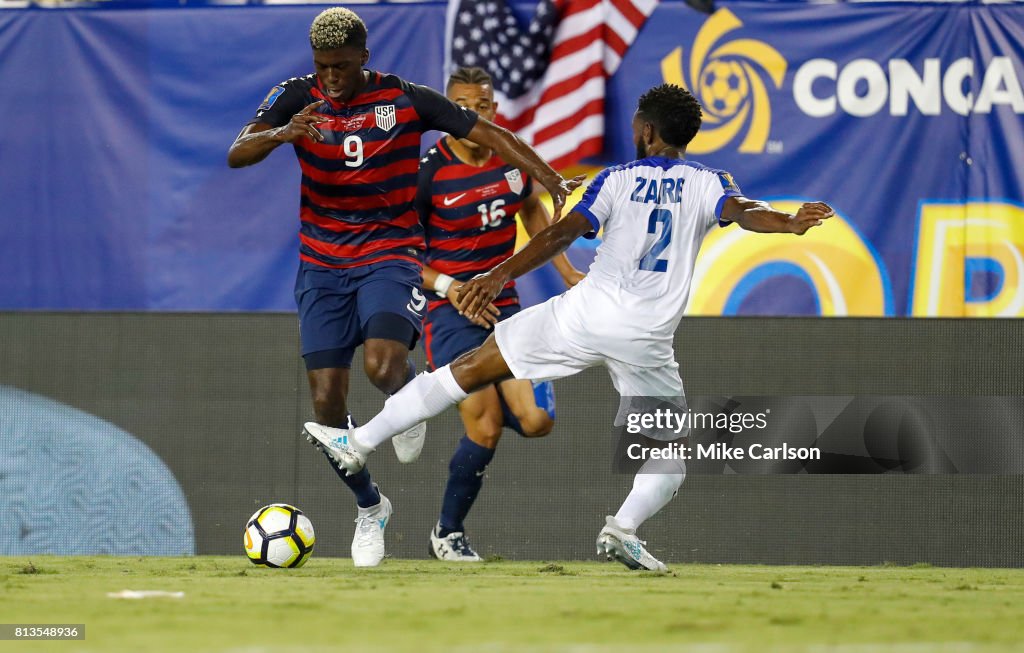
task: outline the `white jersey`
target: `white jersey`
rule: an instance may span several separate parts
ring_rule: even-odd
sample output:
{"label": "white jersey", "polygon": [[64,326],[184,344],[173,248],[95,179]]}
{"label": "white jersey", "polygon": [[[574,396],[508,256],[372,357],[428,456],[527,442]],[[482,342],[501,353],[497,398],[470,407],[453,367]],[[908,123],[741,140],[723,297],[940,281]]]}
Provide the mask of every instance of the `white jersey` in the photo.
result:
{"label": "white jersey", "polygon": [[585,338],[585,344],[597,348],[609,358],[640,366],[654,366],[674,361],[672,346],[674,334],[686,306],[697,253],[706,234],[719,223],[725,199],[741,193],[730,175],[694,162],[660,157],[651,157],[606,169],[597,175],[574,210],[586,216],[593,225],[592,239],[603,227],[603,240],[585,280],[565,293],[557,317],[566,338]]}

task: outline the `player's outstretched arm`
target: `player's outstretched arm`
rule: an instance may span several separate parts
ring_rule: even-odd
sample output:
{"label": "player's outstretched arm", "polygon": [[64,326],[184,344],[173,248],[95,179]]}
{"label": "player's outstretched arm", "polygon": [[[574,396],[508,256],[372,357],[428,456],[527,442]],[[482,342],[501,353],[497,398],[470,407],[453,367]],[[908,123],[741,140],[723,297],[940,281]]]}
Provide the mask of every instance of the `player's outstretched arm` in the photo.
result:
{"label": "player's outstretched arm", "polygon": [[727,198],[722,208],[721,219],[735,222],[746,230],[762,233],[790,233],[802,236],[808,229],[822,224],[823,220],[834,216],[834,210],[824,202],[803,203],[795,215],[774,209],[768,203],[739,196]]}
{"label": "player's outstretched arm", "polygon": [[292,117],[288,124],[276,127],[263,123],[250,124],[243,129],[229,149],[228,156],[228,165],[233,168],[245,167],[262,161],[280,144],[293,142],[301,138],[309,138],[315,142],[323,141],[323,135],[316,129],[315,125],[325,121],[325,116],[313,112],[323,103],[322,99],[308,105]]}
{"label": "player's outstretched arm", "polygon": [[[539,193],[535,190],[532,194],[525,198],[519,213],[526,231],[531,239],[537,235],[544,229],[551,225],[551,218],[546,208],[539,198]],[[563,252],[552,258],[552,264],[562,278],[567,287],[572,287],[581,281],[585,275],[572,265],[565,253]]]}
{"label": "player's outstretched arm", "polygon": [[592,231],[593,227],[589,219],[581,213],[573,211],[563,219],[553,224],[539,233],[520,251],[485,274],[477,276],[462,287],[459,298],[463,306],[463,314],[471,319],[478,317],[500,292],[507,282],[531,271],[544,264],[565,250],[578,238]]}
{"label": "player's outstretched arm", "polygon": [[[423,265],[423,285],[425,289],[432,289],[436,294],[449,300],[454,307],[462,313],[462,305],[459,300],[459,293],[464,283],[438,271],[428,265]],[[489,330],[497,322],[500,310],[491,303],[479,318],[470,320],[476,325]]]}
{"label": "player's outstretched arm", "polygon": [[508,164],[521,169],[543,185],[551,195],[554,209],[554,221],[558,220],[568,195],[582,184],[585,174],[566,180],[541,158],[534,149],[510,131],[500,127],[480,117],[466,138],[471,141],[491,148]]}

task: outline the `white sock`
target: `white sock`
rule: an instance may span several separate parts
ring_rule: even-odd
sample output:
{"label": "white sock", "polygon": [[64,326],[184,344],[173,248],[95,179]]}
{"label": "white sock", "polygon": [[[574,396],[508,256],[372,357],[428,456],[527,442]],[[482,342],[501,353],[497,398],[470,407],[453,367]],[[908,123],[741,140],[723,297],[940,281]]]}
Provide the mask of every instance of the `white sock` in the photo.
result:
{"label": "white sock", "polygon": [[417,376],[384,402],[384,408],[372,419],[364,425],[356,428],[352,436],[361,448],[374,449],[385,441],[423,421],[440,413],[450,406],[463,401],[468,395],[456,382],[449,366],[447,365],[431,373],[424,373]]}
{"label": "white sock", "polygon": [[634,530],[665,506],[673,497],[685,478],[685,463],[680,460],[672,461],[664,460],[648,460],[635,477],[632,489],[615,516],[615,520],[622,528]]}

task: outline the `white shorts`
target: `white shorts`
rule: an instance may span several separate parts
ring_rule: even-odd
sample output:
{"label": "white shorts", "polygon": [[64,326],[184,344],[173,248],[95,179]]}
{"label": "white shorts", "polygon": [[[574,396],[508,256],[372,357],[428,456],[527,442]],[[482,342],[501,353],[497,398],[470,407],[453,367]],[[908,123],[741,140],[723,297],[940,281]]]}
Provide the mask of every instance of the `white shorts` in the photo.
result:
{"label": "white shorts", "polygon": [[633,398],[662,398],[683,405],[683,390],[678,364],[673,360],[649,367],[636,365],[608,358],[599,351],[600,343],[587,343],[587,334],[566,334],[557,318],[561,296],[529,308],[495,325],[494,334],[499,350],[515,378],[539,381],[568,377],[592,366],[602,365],[606,367],[616,390],[622,399],[616,422],[617,426],[636,403]]}

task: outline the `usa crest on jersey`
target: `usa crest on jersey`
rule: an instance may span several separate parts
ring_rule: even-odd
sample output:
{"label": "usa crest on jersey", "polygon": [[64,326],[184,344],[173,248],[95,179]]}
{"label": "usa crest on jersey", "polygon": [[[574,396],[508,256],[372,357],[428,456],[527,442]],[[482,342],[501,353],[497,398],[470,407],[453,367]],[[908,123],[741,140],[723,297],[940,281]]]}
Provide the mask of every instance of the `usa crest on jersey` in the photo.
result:
{"label": "usa crest on jersey", "polygon": [[384,131],[389,131],[395,127],[396,123],[396,109],[395,105],[384,105],[375,107],[376,126]]}
{"label": "usa crest on jersey", "polygon": [[517,169],[513,169],[504,173],[506,179],[512,192],[519,195],[523,189],[523,181],[521,171]]}

